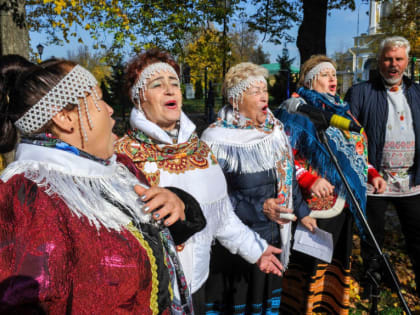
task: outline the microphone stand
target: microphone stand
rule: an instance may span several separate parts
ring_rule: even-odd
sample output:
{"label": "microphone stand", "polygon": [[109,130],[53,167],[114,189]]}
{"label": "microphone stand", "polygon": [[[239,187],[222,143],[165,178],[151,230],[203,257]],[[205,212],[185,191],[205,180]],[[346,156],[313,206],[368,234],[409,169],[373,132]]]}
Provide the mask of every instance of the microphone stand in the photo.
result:
{"label": "microphone stand", "polygon": [[[376,250],[384,265],[386,270],[391,278],[396,290],[401,303],[407,315],[411,315],[411,312],[402,294],[399,281],[392,267],[386,254],[383,253],[371,229],[361,208],[359,203],[350,187],[349,183],[348,183],[336,157],[333,152],[328,142],[328,139],[325,131],[328,127],[328,123],[324,119],[324,123],[314,123],[317,130],[317,135],[319,139],[325,146],[341,178],[350,197],[352,202],[357,209],[357,213],[365,231],[366,231],[368,236],[372,241]],[[377,285],[377,289],[379,287],[379,283],[375,280],[373,285]],[[372,303],[376,306],[377,300]],[[376,294],[378,291],[376,289]]]}

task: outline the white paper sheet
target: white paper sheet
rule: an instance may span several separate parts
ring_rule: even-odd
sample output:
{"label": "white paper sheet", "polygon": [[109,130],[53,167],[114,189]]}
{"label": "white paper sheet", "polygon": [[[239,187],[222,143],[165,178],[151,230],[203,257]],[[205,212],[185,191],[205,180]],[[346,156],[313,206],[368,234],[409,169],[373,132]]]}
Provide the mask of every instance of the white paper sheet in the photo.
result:
{"label": "white paper sheet", "polygon": [[330,263],[332,259],[333,249],[333,245],[332,234],[323,230],[316,228],[314,233],[312,233],[308,230],[299,222],[294,236],[294,242],[293,249],[314,257],[326,262]]}

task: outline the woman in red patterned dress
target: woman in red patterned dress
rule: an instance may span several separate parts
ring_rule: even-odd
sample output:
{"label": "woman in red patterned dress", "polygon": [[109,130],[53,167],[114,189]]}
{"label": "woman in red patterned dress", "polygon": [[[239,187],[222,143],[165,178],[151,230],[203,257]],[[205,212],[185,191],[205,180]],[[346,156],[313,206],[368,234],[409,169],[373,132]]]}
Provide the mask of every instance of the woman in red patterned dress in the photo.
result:
{"label": "woman in red patterned dress", "polygon": [[115,122],[111,117],[113,110],[102,99],[102,93],[93,75],[82,67],[69,61],[52,60],[41,65],[22,65],[22,57],[8,55],[0,60],[1,78],[0,116],[2,135],[0,143],[0,152],[9,151],[16,143],[17,129],[22,135],[16,150],[16,159],[1,174],[0,189],[0,313],[65,314],[192,314],[191,298],[175,250],[174,240],[181,243],[204,226],[203,218],[190,222],[188,218],[191,212],[199,219],[200,208],[192,197],[178,189],[148,188],[145,178],[125,156],[113,154],[114,135],[112,129]]}

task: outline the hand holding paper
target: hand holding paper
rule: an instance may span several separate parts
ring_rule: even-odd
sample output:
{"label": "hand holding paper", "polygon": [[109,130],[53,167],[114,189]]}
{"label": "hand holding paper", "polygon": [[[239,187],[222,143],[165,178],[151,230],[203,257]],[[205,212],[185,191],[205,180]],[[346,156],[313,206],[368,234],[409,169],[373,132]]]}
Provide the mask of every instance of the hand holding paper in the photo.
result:
{"label": "hand holding paper", "polygon": [[333,249],[333,243],[332,234],[316,227],[313,233],[309,231],[299,223],[296,230],[294,237],[294,242],[293,249],[314,257],[324,261],[330,263],[332,259]]}

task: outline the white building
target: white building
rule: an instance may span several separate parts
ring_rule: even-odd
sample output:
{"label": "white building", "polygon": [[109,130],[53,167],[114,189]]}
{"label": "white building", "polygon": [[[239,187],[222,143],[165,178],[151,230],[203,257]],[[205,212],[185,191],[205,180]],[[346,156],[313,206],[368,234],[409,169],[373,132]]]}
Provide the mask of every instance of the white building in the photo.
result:
{"label": "white building", "polygon": [[354,75],[353,78],[353,83],[368,80],[371,70],[375,70],[377,68],[376,53],[376,48],[383,36],[383,35],[380,31],[379,23],[380,25],[381,18],[385,17],[390,13],[392,6],[391,1],[380,1],[370,0],[369,15],[369,25],[367,33],[363,33],[359,36],[354,37],[354,47],[350,48],[349,51],[353,57],[353,67],[352,71]]}

